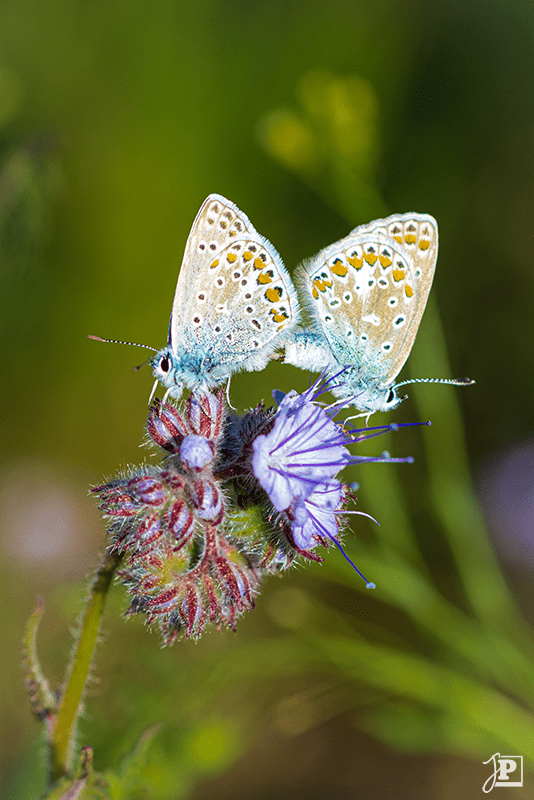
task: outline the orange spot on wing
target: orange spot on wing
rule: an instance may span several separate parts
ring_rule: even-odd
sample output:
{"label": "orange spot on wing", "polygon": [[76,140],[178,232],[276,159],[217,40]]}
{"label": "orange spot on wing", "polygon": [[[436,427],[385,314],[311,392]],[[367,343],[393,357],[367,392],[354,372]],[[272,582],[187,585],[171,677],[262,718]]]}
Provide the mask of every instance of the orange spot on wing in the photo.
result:
{"label": "orange spot on wing", "polygon": [[379,257],[380,262],[382,267],[385,269],[391,265],[392,261],[389,257],[382,254]]}
{"label": "orange spot on wing", "polygon": [[348,271],[347,267],[340,261],[336,261],[330,268],[332,273],[340,277],[345,277]]}
{"label": "orange spot on wing", "polygon": [[332,282],[325,279],[326,280],[321,280],[320,278],[316,278],[313,282],[314,286],[321,292],[323,293],[325,292],[327,288],[331,288],[332,286]]}
{"label": "orange spot on wing", "polygon": [[352,257],[348,256],[347,259],[350,265],[354,267],[355,269],[360,270],[363,265],[363,258],[359,258],[356,254]]}
{"label": "orange spot on wing", "polygon": [[256,257],[254,261],[254,268],[260,270],[264,269],[265,264],[263,260],[258,257]]}
{"label": "orange spot on wing", "polygon": [[273,287],[275,288],[270,288],[265,292],[265,296],[269,301],[273,303],[278,302],[281,298],[282,294],[282,290],[278,287]]}
{"label": "orange spot on wing", "polygon": [[319,294],[316,287],[314,286],[312,286],[312,295],[315,300],[316,300],[319,298]]}
{"label": "orange spot on wing", "polygon": [[250,261],[253,257],[253,254],[249,251],[244,251],[243,254],[243,260],[246,262]]}
{"label": "orange spot on wing", "polygon": [[258,282],[262,284],[267,284],[272,282],[272,278],[270,277],[268,273],[261,273],[258,277]]}
{"label": "orange spot on wing", "polygon": [[428,249],[430,246],[430,241],[428,240],[421,240],[419,243],[419,249],[424,251]]}
{"label": "orange spot on wing", "polygon": [[404,238],[405,243],[409,244],[413,244],[416,242],[417,238],[415,234],[406,234]]}
{"label": "orange spot on wing", "polygon": [[402,244],[403,242],[403,240],[401,236],[394,236],[393,238],[397,243]]}
{"label": "orange spot on wing", "polygon": [[404,270],[396,269],[395,268],[392,272],[393,281],[398,282],[404,279],[406,274]]}
{"label": "orange spot on wing", "polygon": [[405,293],[408,298],[411,298],[413,295],[413,290],[411,286],[407,285],[406,285],[405,289]]}
{"label": "orange spot on wing", "polygon": [[277,323],[283,323],[287,321],[288,320],[288,316],[286,312],[282,311],[278,311],[273,309],[270,313],[272,314],[273,320]]}
{"label": "orange spot on wing", "polygon": [[229,263],[234,263],[237,259],[237,255],[234,253],[228,253],[226,258]]}
{"label": "orange spot on wing", "polygon": [[220,260],[216,259],[211,263],[210,268],[210,269],[214,269],[219,265],[219,261]]}
{"label": "orange spot on wing", "polygon": [[376,262],[378,257],[377,257],[376,253],[370,252],[368,253],[364,253],[364,257],[367,263],[371,265],[372,267]]}

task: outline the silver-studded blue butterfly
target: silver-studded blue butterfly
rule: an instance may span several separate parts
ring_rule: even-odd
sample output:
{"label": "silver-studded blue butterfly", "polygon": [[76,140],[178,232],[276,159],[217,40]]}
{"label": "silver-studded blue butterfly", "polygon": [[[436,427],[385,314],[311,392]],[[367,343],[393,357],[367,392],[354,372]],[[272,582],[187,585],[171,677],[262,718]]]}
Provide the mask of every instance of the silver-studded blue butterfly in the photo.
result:
{"label": "silver-studded blue butterfly", "polygon": [[151,359],[154,374],[173,397],[179,398],[184,388],[206,390],[226,381],[238,370],[263,370],[274,351],[285,341],[289,330],[298,322],[299,312],[297,296],[280,256],[272,245],[256,231],[246,215],[232,202],[217,194],[211,194],[200,208],[188,238],[180,271],[170,319],[168,344]]}
{"label": "silver-studded blue butterfly", "polygon": [[[334,394],[347,401],[365,414],[392,409],[401,402],[394,381],[409,355],[424,311],[433,280],[438,250],[438,232],[436,220],[428,214],[407,213],[394,215],[356,228],[345,238],[327,247],[300,268],[299,280],[304,300],[312,319],[312,328],[294,331],[285,351],[285,361],[304,369],[325,370],[331,376],[337,375],[330,384]],[[467,383],[463,381],[436,379],[437,382]],[[431,383],[435,379],[419,379]]]}
{"label": "silver-studded blue butterfly", "polygon": [[[235,204],[218,194],[210,194],[203,203],[194,221],[187,241],[177,284],[170,320],[167,346],[155,352],[150,359],[155,377],[167,388],[167,393],[179,400],[184,389],[205,391],[225,382],[238,370],[263,370],[275,351],[287,341],[289,332],[299,319],[298,298],[281,258],[270,242],[257,232],[248,218]],[[89,335],[94,340],[126,344],[135,344]]]}

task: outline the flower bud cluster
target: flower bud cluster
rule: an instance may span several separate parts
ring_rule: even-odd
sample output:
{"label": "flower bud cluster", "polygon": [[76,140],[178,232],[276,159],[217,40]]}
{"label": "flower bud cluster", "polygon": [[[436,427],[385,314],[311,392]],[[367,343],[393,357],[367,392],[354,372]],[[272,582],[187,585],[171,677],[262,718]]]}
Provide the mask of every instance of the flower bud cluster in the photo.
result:
{"label": "flower bud cluster", "polygon": [[302,395],[278,393],[279,409],[264,409],[262,404],[242,416],[227,412],[223,392],[191,394],[182,412],[170,403],[155,403],[150,410],[147,425],[148,438],[162,456],[161,464],[140,466],[94,490],[109,524],[109,545],[124,556],[119,576],[132,596],[127,614],[144,613],[149,624],[157,621],[168,644],[178,636],[198,637],[209,622],[234,628],[238,615],[252,608],[263,576],[286,569],[299,557],[322,562],[315,548],[335,543],[342,552],[339,535],[345,509],[352,495],[336,476],[345,466],[365,460],[391,461],[388,455],[373,459],[352,456],[347,446],[367,436],[348,433],[333,419],[340,405],[324,408],[318,399],[325,386],[318,382]]}
{"label": "flower bud cluster", "polygon": [[151,406],[147,426],[149,439],[163,451],[164,459],[160,467],[148,465],[130,470],[130,474],[93,489],[100,497],[100,507],[110,522],[109,535],[111,547],[125,554],[120,576],[129,589],[132,599],[127,614],[145,612],[148,622],[158,620],[166,642],[170,644],[180,632],[188,636],[199,636],[207,622],[234,626],[237,615],[254,606],[253,596],[259,585],[259,577],[252,566],[223,533],[226,505],[220,480],[214,475],[214,466],[224,422],[223,393],[190,396],[183,415],[171,404]]}

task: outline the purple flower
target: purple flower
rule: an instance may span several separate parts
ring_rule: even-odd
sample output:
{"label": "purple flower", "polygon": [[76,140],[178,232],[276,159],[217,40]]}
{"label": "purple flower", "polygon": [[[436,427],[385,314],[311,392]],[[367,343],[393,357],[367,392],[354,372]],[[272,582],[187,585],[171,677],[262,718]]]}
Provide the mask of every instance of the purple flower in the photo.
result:
{"label": "purple flower", "polygon": [[272,430],[266,435],[260,435],[253,442],[252,468],[255,476],[268,495],[275,509],[280,512],[288,509],[295,499],[306,498],[314,492],[319,485],[329,481],[336,473],[350,462],[351,456],[345,445],[349,441],[340,428],[323,408],[314,401],[315,385],[302,396],[291,390],[281,401]]}
{"label": "purple flower", "polygon": [[292,526],[292,534],[296,545],[301,549],[309,549],[313,544],[313,536],[334,539],[338,533],[338,523],[335,512],[341,506],[342,492],[341,482],[334,479],[327,483],[323,484],[316,488],[314,492],[305,499],[301,497],[296,502],[292,512],[293,519]]}
{"label": "purple flower", "polygon": [[252,471],[258,482],[267,494],[275,510],[280,513],[280,524],[288,542],[299,554],[317,560],[312,551],[318,544],[325,545],[333,542],[370,588],[375,585],[368,582],[343,550],[339,540],[339,527],[350,495],[336,477],[337,473],[347,465],[356,463],[406,461],[411,459],[392,459],[387,453],[374,457],[352,455],[346,446],[381,434],[385,431],[400,426],[380,426],[376,428],[353,429],[349,432],[333,419],[337,412],[347,404],[342,401],[326,408],[317,399],[329,386],[329,382],[320,379],[301,395],[292,390],[284,396],[280,391],[274,395],[279,404],[271,429],[267,434],[257,435],[252,442]]}

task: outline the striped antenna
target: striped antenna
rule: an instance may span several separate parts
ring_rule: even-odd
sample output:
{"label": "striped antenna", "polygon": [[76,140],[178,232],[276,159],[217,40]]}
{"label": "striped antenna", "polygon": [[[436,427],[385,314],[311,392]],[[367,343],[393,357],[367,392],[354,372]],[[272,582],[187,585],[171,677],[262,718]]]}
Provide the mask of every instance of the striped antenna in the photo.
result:
{"label": "striped antenna", "polygon": [[454,385],[467,386],[475,384],[475,381],[469,378],[459,379],[431,378],[419,378],[401,382],[394,385],[395,389],[405,385],[420,383],[434,383]]}
{"label": "striped antenna", "polygon": [[118,340],[105,339],[97,336],[91,335],[87,335],[87,338],[97,341],[107,343],[115,343],[127,345],[136,346],[151,350],[158,353],[158,349],[153,347],[142,344]]}

